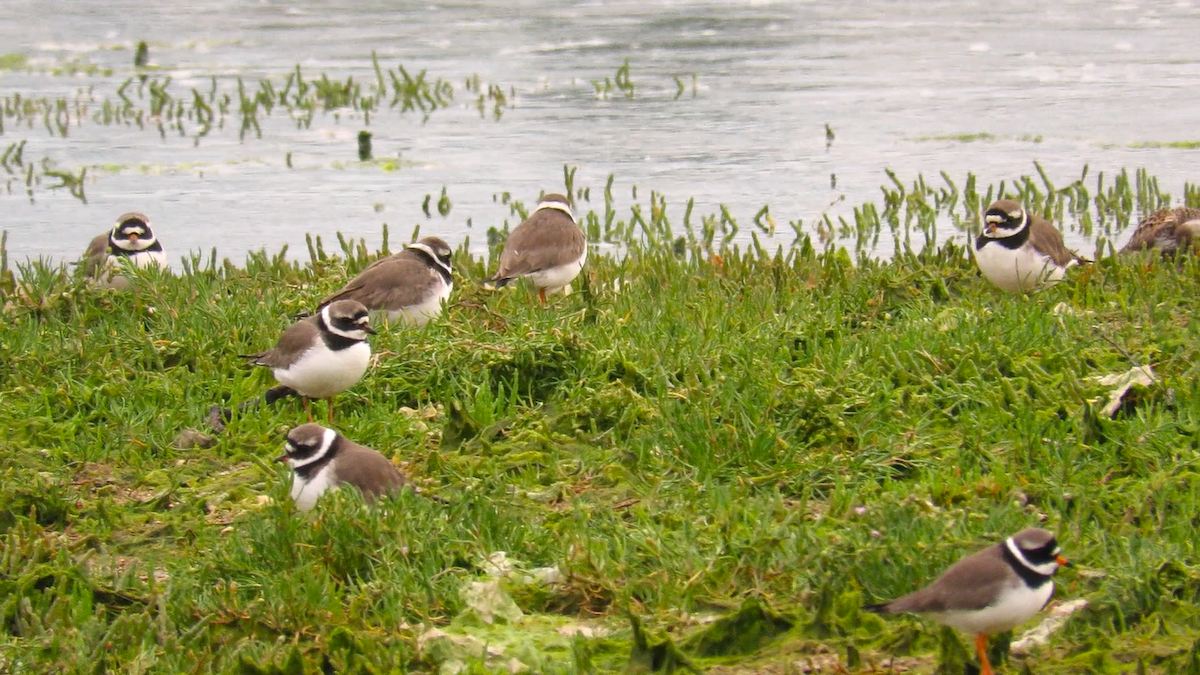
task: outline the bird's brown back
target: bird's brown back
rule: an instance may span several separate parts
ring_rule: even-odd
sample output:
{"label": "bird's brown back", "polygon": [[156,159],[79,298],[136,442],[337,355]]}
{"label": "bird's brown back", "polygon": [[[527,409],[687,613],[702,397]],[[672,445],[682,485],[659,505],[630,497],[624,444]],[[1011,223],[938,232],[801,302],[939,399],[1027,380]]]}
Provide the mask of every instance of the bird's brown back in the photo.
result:
{"label": "bird's brown back", "polygon": [[288,368],[300,358],[314,343],[319,337],[318,314],[297,321],[287,328],[280,337],[275,348],[262,352],[245,356],[255,365],[277,368]]}
{"label": "bird's brown back", "polygon": [[369,502],[384,494],[401,489],[408,482],[401,472],[386,458],[375,450],[346,440],[339,450],[335,467],[335,481],[339,484],[350,484],[362,491]]}
{"label": "bird's brown back", "polygon": [[1086,263],[1090,261],[1080,256],[1066,247],[1061,233],[1053,224],[1034,214],[1030,213],[1030,233],[1029,242],[1040,251],[1049,256],[1058,266],[1066,266],[1072,262]]}
{"label": "bird's brown back", "polygon": [[420,253],[407,249],[374,262],[338,291],[321,301],[318,310],[335,301],[345,299],[357,300],[370,310],[396,310],[403,307],[419,304],[426,299],[429,288],[438,281],[439,273],[417,258]]}
{"label": "bird's brown back", "polygon": [[106,232],[93,238],[85,252],[83,262],[87,276],[98,276],[107,262],[109,251],[109,232]]}
{"label": "bird's brown back", "polygon": [[997,598],[1004,587],[1022,582],[1005,561],[1000,543],[964,558],[949,568],[929,586],[876,607],[876,611],[887,613],[924,612],[943,612],[957,610],[978,610],[986,607]]}
{"label": "bird's brown back", "polygon": [[580,257],[586,245],[586,239],[582,230],[565,212],[550,208],[536,211],[510,233],[501,255],[495,279],[509,279],[565,264]]}
{"label": "bird's brown back", "polygon": [[1129,242],[1121,249],[1122,253],[1158,248],[1169,253],[1180,247],[1189,247],[1193,237],[1200,229],[1200,208],[1182,208],[1160,210],[1146,216],[1137,226]]}

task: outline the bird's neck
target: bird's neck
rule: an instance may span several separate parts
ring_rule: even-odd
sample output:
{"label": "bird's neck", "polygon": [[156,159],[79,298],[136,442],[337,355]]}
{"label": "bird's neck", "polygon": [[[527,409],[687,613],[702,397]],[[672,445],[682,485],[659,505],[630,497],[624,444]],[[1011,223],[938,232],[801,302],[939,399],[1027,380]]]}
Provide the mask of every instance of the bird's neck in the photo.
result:
{"label": "bird's neck", "polygon": [[1045,584],[1051,582],[1052,574],[1044,574],[1030,567],[1028,562],[1016,556],[1006,543],[1001,546],[1004,559],[1013,570],[1024,582],[1027,586],[1034,589],[1039,588]]}

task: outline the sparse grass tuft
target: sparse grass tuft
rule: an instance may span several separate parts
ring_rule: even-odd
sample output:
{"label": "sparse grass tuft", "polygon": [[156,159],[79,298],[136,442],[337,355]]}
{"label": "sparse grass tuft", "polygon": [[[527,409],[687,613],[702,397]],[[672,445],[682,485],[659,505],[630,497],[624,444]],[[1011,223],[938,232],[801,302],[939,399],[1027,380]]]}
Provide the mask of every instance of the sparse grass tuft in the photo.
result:
{"label": "sparse grass tuft", "polygon": [[1200,141],[1171,141],[1167,142],[1161,141],[1145,141],[1147,142],[1134,143],[1129,147],[1138,148],[1160,148],[1183,149],[1200,149]]}

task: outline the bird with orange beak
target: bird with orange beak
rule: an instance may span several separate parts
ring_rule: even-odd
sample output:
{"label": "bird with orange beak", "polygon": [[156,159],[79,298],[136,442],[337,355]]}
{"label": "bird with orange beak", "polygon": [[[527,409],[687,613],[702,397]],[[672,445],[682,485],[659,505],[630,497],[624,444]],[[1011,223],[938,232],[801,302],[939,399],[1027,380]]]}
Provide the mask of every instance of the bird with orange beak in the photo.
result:
{"label": "bird with orange beak", "polygon": [[981,675],[994,675],[986,653],[989,635],[1010,630],[1032,618],[1050,601],[1054,590],[1053,576],[1059,567],[1071,564],[1062,555],[1054,534],[1043,529],[1028,528],[997,544],[959,560],[927,587],[888,602],[863,606],[864,610],[879,614],[918,613],[929,615],[938,622],[975,637],[975,648],[981,664]]}
{"label": "bird with orange beak", "polygon": [[167,261],[162,245],[156,238],[150,224],[150,219],[142,213],[130,212],[120,216],[110,231],[95,237],[85,252],[83,262],[86,274],[102,286],[123,289],[128,288],[130,282],[127,277],[116,273],[123,260],[141,269],[153,265],[166,268]]}

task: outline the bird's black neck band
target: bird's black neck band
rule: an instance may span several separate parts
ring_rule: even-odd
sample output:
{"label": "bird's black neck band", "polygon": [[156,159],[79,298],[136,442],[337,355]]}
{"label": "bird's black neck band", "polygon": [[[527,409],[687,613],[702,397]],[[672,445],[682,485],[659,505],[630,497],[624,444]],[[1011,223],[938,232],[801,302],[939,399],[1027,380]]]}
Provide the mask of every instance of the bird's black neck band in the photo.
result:
{"label": "bird's black neck band", "polygon": [[320,334],[327,347],[332,351],[340,351],[354,346],[363,341],[358,339],[347,337],[333,332],[325,320],[324,313],[320,312],[317,316],[318,325],[320,329]]}
{"label": "bird's black neck band", "polygon": [[1001,548],[1004,559],[1007,563],[1024,582],[1027,586],[1034,589],[1039,588],[1046,583],[1050,582],[1052,575],[1042,574],[1028,567],[1022,560],[1018,559],[1006,545],[1002,545]]}
{"label": "bird's black neck band", "polygon": [[976,240],[976,250],[980,249],[986,244],[992,242],[997,243],[1006,248],[1012,250],[1020,249],[1029,239],[1032,222],[1026,222],[1026,226],[1011,236],[995,238],[988,237],[983,234],[979,235]]}

